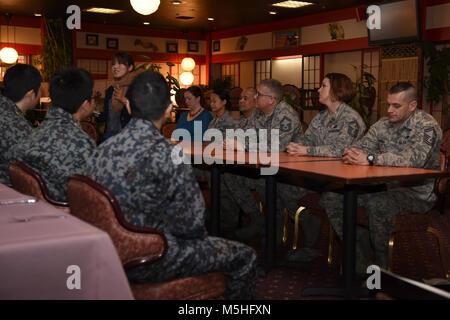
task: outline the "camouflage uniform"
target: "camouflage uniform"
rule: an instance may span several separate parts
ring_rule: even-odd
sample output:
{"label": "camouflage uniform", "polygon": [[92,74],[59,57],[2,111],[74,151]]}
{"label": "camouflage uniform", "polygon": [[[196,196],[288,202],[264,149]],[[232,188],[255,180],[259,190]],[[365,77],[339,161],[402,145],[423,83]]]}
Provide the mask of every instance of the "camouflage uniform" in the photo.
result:
{"label": "camouflage uniform", "polygon": [[209,124],[208,129],[214,128],[219,130],[221,131],[224,138],[225,138],[226,133],[226,129],[232,129],[236,128],[238,124],[238,120],[236,120],[232,117],[228,111],[224,111],[226,112],[220,117],[215,116],[211,121]]}
{"label": "camouflage uniform", "polygon": [[[311,156],[320,156],[341,158],[345,150],[363,136],[366,127],[359,113],[345,103],[342,103],[330,118],[328,110],[323,110],[313,118],[304,134],[298,132],[292,139],[293,142],[300,142],[307,147],[307,153]],[[288,210],[289,214],[293,216],[298,208],[297,203],[299,199],[314,191],[296,186],[284,184],[279,184],[278,190],[285,206]]]}
{"label": "camouflage uniform", "polygon": [[52,107],[48,109],[45,120],[33,131],[33,135],[25,142],[15,146],[12,151],[12,158],[23,162],[33,168],[41,175],[45,182],[51,197],[56,200],[66,202],[67,179],[70,174],[79,174],[83,172],[87,160],[91,155],[96,146],[95,142],[83,131],[79,122],[69,113],[58,107]]}
{"label": "camouflage uniform", "polygon": [[[267,148],[270,152],[272,143],[270,132],[271,129],[279,129],[279,144],[275,147],[280,151],[285,151],[294,134],[297,134],[301,127],[298,115],[294,109],[290,105],[283,101],[281,101],[268,116],[258,109],[255,109],[251,116],[241,123],[245,125],[242,130],[256,129],[257,134],[260,129],[267,129]],[[251,192],[252,189],[256,190],[264,202],[265,198],[265,178],[253,179],[231,174],[224,174],[222,178],[232,198],[244,212],[248,213],[257,224],[259,229],[263,230],[264,220],[259,211],[259,205]],[[251,152],[257,151],[257,145],[248,143],[250,142],[245,140],[245,148]],[[260,144],[262,150],[265,146],[265,141]],[[279,224],[281,220],[281,214],[276,216],[279,218]]]}
{"label": "camouflage uniform", "polygon": [[[441,129],[433,117],[417,108],[403,123],[390,123],[386,117],[381,119],[373,125],[365,136],[351,147],[361,149],[366,153],[375,156],[374,165],[387,166],[400,166],[440,170],[440,157],[439,153],[442,136]],[[394,215],[406,213],[424,213],[431,209],[435,200],[433,189],[434,182],[432,178],[416,182],[399,182],[387,184],[387,191],[381,192],[364,194],[358,197],[358,205],[365,207],[369,223],[370,239],[374,248],[378,265],[385,268],[387,264],[388,241],[393,227]],[[325,209],[336,232],[342,237],[343,196],[335,193],[323,193],[320,202],[321,206]],[[367,246],[362,248],[363,243],[367,243],[368,235],[366,229],[358,229],[357,234],[357,261],[367,264],[369,255]]]}
{"label": "camouflage uniform", "polygon": [[[353,143],[362,137],[366,127],[359,113],[345,103],[342,103],[330,117],[328,110],[323,110],[312,119],[305,134],[299,133],[292,138],[293,142],[300,142],[307,147],[307,154],[313,156],[342,157],[343,152]],[[301,226],[304,232],[304,248],[300,248],[288,259],[306,261],[310,261],[319,255],[318,250],[312,249],[317,240],[320,230],[320,221],[317,217],[305,212],[299,216]],[[284,206],[293,220],[298,207],[298,202],[305,196],[316,191],[297,186],[282,183],[278,183],[278,192]],[[319,181],[307,181],[320,189],[324,187],[323,183]]]}
{"label": "camouflage uniform", "polygon": [[204,218],[205,207],[199,187],[190,165],[173,163],[171,156],[174,145],[164,138],[150,121],[133,118],[120,133],[101,144],[88,162],[86,174],[112,191],[116,197],[125,215],[125,219],[133,225],[156,228],[165,233],[168,245],[167,253],[156,263],[127,271],[130,281],[141,282],[157,282],[215,271],[224,271],[227,281],[226,299],[248,299],[253,296],[256,280],[256,255],[253,249],[239,243],[207,235]]}
{"label": "camouflage uniform", "polygon": [[0,139],[0,183],[9,184],[9,174],[8,169],[11,156],[11,149],[15,144],[22,143],[29,137],[33,129],[32,125],[26,120],[21,110],[17,106],[17,105],[8,98],[0,95],[0,129],[2,133],[2,139]]}

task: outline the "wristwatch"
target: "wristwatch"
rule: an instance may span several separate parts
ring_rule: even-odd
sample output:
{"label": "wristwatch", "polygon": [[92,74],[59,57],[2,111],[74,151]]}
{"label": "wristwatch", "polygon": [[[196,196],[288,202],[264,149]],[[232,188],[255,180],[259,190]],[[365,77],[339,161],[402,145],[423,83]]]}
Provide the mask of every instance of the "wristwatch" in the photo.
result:
{"label": "wristwatch", "polygon": [[374,164],[375,157],[374,155],[370,155],[370,153],[367,157],[367,159],[369,163],[370,166],[373,166]]}

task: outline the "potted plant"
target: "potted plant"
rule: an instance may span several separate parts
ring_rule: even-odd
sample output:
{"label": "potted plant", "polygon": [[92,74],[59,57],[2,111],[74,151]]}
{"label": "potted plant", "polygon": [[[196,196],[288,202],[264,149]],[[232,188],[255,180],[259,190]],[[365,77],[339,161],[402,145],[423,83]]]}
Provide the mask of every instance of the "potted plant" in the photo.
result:
{"label": "potted plant", "polygon": [[[371,73],[364,71],[362,77],[357,76],[354,86],[356,91],[356,95],[350,103],[350,106],[359,112],[367,128],[370,126],[370,121],[376,97],[376,90],[374,86],[376,79]],[[359,75],[359,69],[356,65],[352,65],[357,75]]]}
{"label": "potted plant", "polygon": [[432,43],[426,41],[423,46],[424,54],[427,59],[427,66],[429,74],[424,80],[424,85],[427,90],[427,94],[426,96],[427,102],[437,105],[441,102],[442,110],[442,120],[441,125],[444,130],[450,126],[449,106],[448,99],[449,90],[450,54],[450,47],[443,47],[439,49]]}

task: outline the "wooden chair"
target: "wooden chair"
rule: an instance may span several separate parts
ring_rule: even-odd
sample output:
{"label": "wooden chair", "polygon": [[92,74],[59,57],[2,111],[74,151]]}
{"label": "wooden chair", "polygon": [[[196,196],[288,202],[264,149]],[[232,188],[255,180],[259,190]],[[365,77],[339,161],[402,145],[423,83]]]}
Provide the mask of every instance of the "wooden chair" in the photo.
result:
{"label": "wooden chair", "polygon": [[84,132],[86,132],[94,141],[98,146],[100,140],[100,136],[95,126],[92,122],[86,121],[80,121],[80,123]]}
{"label": "wooden chair", "polygon": [[21,162],[17,160],[13,160],[10,162],[9,169],[10,181],[13,188],[21,193],[26,194],[47,202],[54,206],[67,212],[70,212],[69,206],[67,202],[63,202],[55,200],[50,196],[44,180],[37,172],[28,166]]}
{"label": "wooden chair", "polygon": [[[80,175],[71,175],[68,182],[68,196],[71,213],[81,219],[107,232],[111,238],[116,248],[125,270],[136,267],[151,264],[162,258],[167,251],[167,240],[162,232],[151,228],[134,226],[127,222],[117,200],[109,190],[88,177]],[[225,279],[223,273],[215,272],[206,274],[176,279],[170,281],[158,283],[131,284],[131,288],[136,299],[165,299],[169,300],[178,299],[188,300],[197,299],[212,299],[222,296],[225,291]]]}
{"label": "wooden chair", "polygon": [[172,135],[172,133],[176,128],[177,123],[168,123],[164,125],[163,126],[161,132],[164,137],[170,140]]}

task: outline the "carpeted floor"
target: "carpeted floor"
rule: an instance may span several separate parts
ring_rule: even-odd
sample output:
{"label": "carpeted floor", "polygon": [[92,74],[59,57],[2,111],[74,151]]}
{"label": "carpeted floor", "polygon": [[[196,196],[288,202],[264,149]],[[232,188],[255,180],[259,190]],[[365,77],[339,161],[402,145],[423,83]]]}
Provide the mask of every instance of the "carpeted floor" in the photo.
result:
{"label": "carpeted floor", "polygon": [[[321,256],[312,261],[306,267],[277,267],[273,269],[264,277],[258,279],[255,299],[262,300],[307,300],[340,299],[336,297],[303,297],[301,293],[303,288],[312,287],[334,287],[340,280],[340,243],[335,246],[334,260],[331,264],[327,263],[329,228],[328,220],[319,213],[313,213],[322,217],[321,233],[316,248],[321,252]],[[393,267],[393,272],[402,276],[423,282],[424,279],[439,278],[444,278],[444,275],[438,253],[438,244],[435,237],[430,232],[410,232],[397,234],[394,248]],[[450,206],[446,211],[445,215],[432,217],[431,225],[442,232],[444,239],[444,255],[447,262],[447,269],[450,265]],[[282,260],[288,248],[287,244],[278,247],[277,253],[278,261]],[[263,251],[262,246],[249,243],[262,255]]]}

